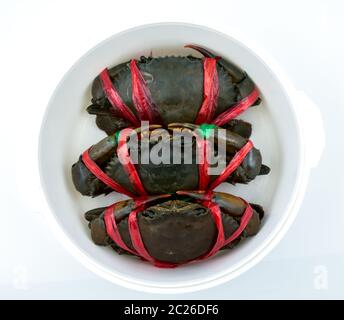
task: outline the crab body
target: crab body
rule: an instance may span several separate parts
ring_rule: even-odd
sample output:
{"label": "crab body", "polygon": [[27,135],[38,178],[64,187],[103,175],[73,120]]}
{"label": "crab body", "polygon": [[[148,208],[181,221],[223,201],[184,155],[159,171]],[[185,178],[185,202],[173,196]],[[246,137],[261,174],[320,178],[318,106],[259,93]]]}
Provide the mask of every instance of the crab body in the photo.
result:
{"label": "crab body", "polygon": [[[147,204],[137,214],[138,227],[145,247],[151,257],[158,261],[179,264],[203,257],[210,252],[216,241],[218,231],[213,218],[208,207],[201,203],[205,193],[195,192],[190,192],[186,195],[176,195],[172,199],[160,198],[151,200],[147,198]],[[224,193],[216,192],[210,201],[217,204],[220,209],[225,239],[230,238],[238,229],[247,204],[240,198]],[[89,223],[92,239],[97,245],[112,246],[118,253],[129,253],[117,245],[111,238],[107,231],[105,219],[106,208],[99,208],[87,212],[85,216]],[[114,204],[114,215],[119,233],[124,243],[130,250],[135,251],[128,226],[128,217],[136,206],[134,200],[127,200]],[[259,230],[261,221],[264,215],[264,211],[259,205],[251,204],[253,211],[251,218],[240,235],[235,240],[220,249],[232,248],[244,238],[255,235]]]}
{"label": "crab body", "polygon": [[[175,149],[173,142],[180,138],[179,132],[190,132],[187,124],[171,124],[169,131],[164,130],[164,135],[160,135],[160,129],[149,130],[146,134],[150,133],[150,142],[149,147],[143,149],[141,144],[135,145],[131,148],[131,153],[135,153],[139,155],[138,164],[135,164],[135,168],[146,193],[151,195],[156,194],[173,193],[179,190],[197,190],[200,182],[199,167],[197,160],[197,144],[195,140],[184,141],[182,145],[182,149]],[[115,136],[108,136],[97,144],[90,148],[89,153],[90,156],[104,172],[108,176],[117,182],[132,194],[137,194],[128,174],[118,156],[118,144]],[[72,176],[75,187],[82,195],[95,196],[113,191],[95,176],[85,164],[82,156],[72,167]],[[262,164],[262,159],[259,150],[253,147],[248,153],[238,167],[226,180],[231,183],[247,183],[254,179],[257,175],[268,173],[268,168]],[[226,134],[223,138],[226,144],[226,159],[227,165],[232,160],[237,151],[247,143],[247,139],[233,132],[226,130]],[[169,161],[158,163],[153,163],[150,154],[158,142],[163,146],[166,142],[166,146],[169,150]],[[220,174],[210,176],[210,183],[214,181]],[[149,159],[149,163],[143,163],[142,159]],[[181,161],[178,163],[173,163],[176,158]],[[191,154],[191,159],[185,156]],[[186,154],[186,150],[191,151]]]}
{"label": "crab body", "polygon": [[[204,99],[204,67],[202,59],[191,56],[168,56],[164,57],[142,57],[137,62],[137,66],[144,80],[161,120],[159,124],[166,124],[174,122],[186,122],[195,123],[198,114]],[[217,57],[216,69],[217,73],[218,89],[215,108],[213,116],[215,117],[227,110],[246,97],[254,90],[255,86],[253,82],[245,73],[229,62]],[[131,124],[121,115],[108,97],[100,76],[96,76],[92,86],[92,103],[87,109],[89,113],[97,116],[96,122],[99,128],[110,134]],[[111,81],[111,85],[116,89],[119,96],[133,114],[137,116],[133,92],[133,77],[130,66],[130,61],[120,64],[108,70],[108,75]],[[215,57],[210,52],[198,47],[190,46],[208,57]],[[253,102],[259,103],[259,99]]]}

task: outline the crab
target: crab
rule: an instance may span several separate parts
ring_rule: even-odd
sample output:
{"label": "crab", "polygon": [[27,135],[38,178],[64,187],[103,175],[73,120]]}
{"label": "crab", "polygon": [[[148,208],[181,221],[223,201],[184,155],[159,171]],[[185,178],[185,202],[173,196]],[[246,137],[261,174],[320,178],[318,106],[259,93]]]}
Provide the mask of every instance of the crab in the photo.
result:
{"label": "crab", "polygon": [[[168,131],[157,125],[152,125],[142,131],[141,127],[134,130],[125,129],[105,138],[84,152],[77,162],[72,165],[72,176],[75,187],[81,194],[93,197],[102,194],[108,194],[114,190],[132,197],[143,195],[149,195],[169,193],[173,193],[179,190],[191,190],[198,189],[202,190],[213,189],[222,182],[239,183],[248,183],[260,175],[268,174],[270,168],[262,164],[262,158],[259,150],[255,148],[250,140],[228,129],[223,131],[223,135],[217,135],[219,128],[214,126],[176,123],[168,125]],[[208,142],[209,137],[214,137],[213,143],[216,147],[221,141],[225,146],[225,160],[226,168],[217,174],[208,176],[206,169],[197,162],[200,145],[198,139],[183,141],[181,150],[174,148],[174,143],[178,143],[182,134],[201,137],[201,143]],[[129,153],[127,140],[131,133],[138,133],[142,140],[149,136],[149,147],[144,148],[141,143],[130,148],[130,152],[139,154],[138,164],[131,163]],[[154,163],[149,155],[158,143],[166,144],[169,151],[168,162]],[[187,159],[186,150],[191,151],[191,159]],[[178,165],[172,161],[176,158],[181,159]],[[143,163],[142,159],[148,159],[148,163]]]}
{"label": "crab", "polygon": [[91,114],[96,115],[96,122],[99,128],[110,134],[129,126],[139,126],[141,120],[147,120],[152,124],[166,124],[175,122],[202,123],[212,123],[218,126],[224,126],[231,120],[250,106],[259,104],[260,100],[258,90],[249,76],[228,60],[218,57],[207,49],[194,45],[185,46],[194,49],[204,55],[203,59],[192,56],[141,57],[138,61],[134,59],[122,63],[112,68],[103,70],[94,80],[92,86],[92,103],[86,110]]}
{"label": "crab", "polygon": [[95,244],[102,246],[110,246],[117,252],[121,254],[125,253],[138,256],[160,267],[174,267],[197,260],[205,259],[216,254],[220,250],[232,248],[245,238],[253,236],[259,231],[264,214],[263,208],[256,204],[249,204],[241,198],[222,192],[180,191],[173,195],[166,195],[152,196],[141,199],[120,201],[108,207],[94,209],[85,213],[85,217],[89,224],[92,239]]}

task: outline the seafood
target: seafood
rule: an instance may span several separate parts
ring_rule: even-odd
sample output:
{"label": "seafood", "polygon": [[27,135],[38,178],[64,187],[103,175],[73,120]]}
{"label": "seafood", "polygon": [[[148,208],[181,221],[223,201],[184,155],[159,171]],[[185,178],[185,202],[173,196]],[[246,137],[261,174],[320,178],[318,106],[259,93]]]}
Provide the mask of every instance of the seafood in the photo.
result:
{"label": "seafood", "polygon": [[89,224],[92,239],[95,244],[103,246],[110,246],[119,253],[126,253],[136,255],[161,267],[174,267],[191,261],[209,258],[221,250],[235,247],[242,239],[255,235],[258,231],[265,212],[261,206],[254,204],[249,204],[241,198],[221,192],[180,191],[175,195],[164,195],[147,197],[143,199],[129,200],[118,202],[107,208],[99,208],[85,212],[85,217]]}
{"label": "seafood", "polygon": [[213,123],[221,127],[247,108],[260,102],[259,93],[253,82],[246,73],[227,60],[217,57],[206,49],[193,45],[187,46],[205,55],[203,59],[190,56],[142,57],[137,61],[133,60],[122,63],[110,69],[105,69],[95,79],[92,86],[92,103],[86,110],[91,114],[96,115],[96,122],[98,127],[110,134],[131,125],[137,127],[142,120],[147,120],[155,124],[166,124],[175,122],[204,123]]}
{"label": "seafood", "polygon": [[92,103],[87,109],[88,113],[96,116],[96,123],[108,136],[84,151],[71,169],[74,186],[82,195],[93,196],[105,195],[114,191],[128,196],[132,199],[117,202],[107,207],[93,209],[85,213],[91,233],[91,238],[96,245],[112,247],[117,253],[134,255],[159,267],[173,268],[183,264],[212,257],[220,250],[233,248],[245,238],[253,236],[259,231],[265,210],[259,205],[248,203],[242,198],[226,193],[212,191],[222,183],[248,183],[260,175],[267,175],[271,169],[262,163],[262,156],[250,139],[252,128],[250,123],[235,118],[248,108],[260,103],[259,92],[251,78],[234,64],[197,45],[186,45],[202,54],[203,58],[188,56],[143,57],[124,62],[109,69],[105,68],[94,80],[92,86]]}
{"label": "seafood", "polygon": [[[109,193],[114,190],[132,197],[143,195],[151,195],[169,193],[173,193],[179,190],[211,190],[224,181],[232,183],[248,183],[258,175],[267,174],[270,168],[262,164],[262,158],[259,150],[255,148],[247,138],[229,130],[223,130],[225,134],[221,136],[215,134],[220,128],[211,125],[215,148],[221,141],[225,146],[225,160],[226,169],[218,174],[207,176],[204,172],[204,168],[197,163],[198,140],[194,139],[182,142],[182,148],[176,150],[173,142],[178,142],[181,134],[188,134],[193,136],[195,132],[199,135],[209,129],[207,125],[181,124],[176,123],[168,125],[168,130],[163,129],[158,125],[151,125],[143,132],[141,127],[131,131],[140,134],[141,140],[149,136],[149,147],[143,148],[141,143],[130,147],[130,153],[137,153],[139,157],[138,165],[127,161],[128,165],[123,165],[123,156],[130,160],[127,140],[126,129],[105,138],[86,151],[72,167],[72,176],[75,187],[82,195],[95,196]],[[150,156],[151,152],[159,143],[167,145],[169,158],[167,163],[154,163]],[[189,162],[186,156],[186,150],[191,150],[191,158]],[[179,164],[173,161],[177,158],[181,159]],[[208,137],[202,137],[202,141],[208,141]],[[141,159],[149,159],[145,164]],[[240,129],[245,126],[241,123]]]}

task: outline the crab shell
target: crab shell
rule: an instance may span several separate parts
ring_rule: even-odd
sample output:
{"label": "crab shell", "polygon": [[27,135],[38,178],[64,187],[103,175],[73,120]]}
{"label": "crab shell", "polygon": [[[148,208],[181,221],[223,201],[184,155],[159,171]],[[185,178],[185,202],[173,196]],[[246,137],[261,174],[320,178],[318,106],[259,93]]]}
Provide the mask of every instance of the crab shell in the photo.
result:
{"label": "crab shell", "polygon": [[[203,90],[204,72],[202,59],[191,56],[183,57],[166,56],[154,58],[150,57],[142,57],[137,63],[140,71],[143,76],[159,113],[164,123],[181,122],[187,122],[194,123],[204,98]],[[239,69],[228,61],[217,57],[217,69],[219,84],[219,94],[214,117],[227,110],[251,93],[255,86],[253,82],[244,71]],[[128,121],[121,118],[112,107],[104,92],[99,76],[94,79],[92,87],[92,104],[87,109],[88,113],[97,115],[96,122],[99,128],[111,133],[130,125]],[[128,60],[108,70],[113,85],[124,102],[135,115],[136,112],[132,96],[132,78]],[[194,46],[188,46],[208,57],[216,57],[204,49]],[[255,103],[259,103],[259,98]]]}
{"label": "crab shell", "polygon": [[[196,259],[208,253],[215,243],[218,232],[211,214],[208,208],[198,202],[205,194],[201,192],[187,192],[187,196],[178,195],[173,199],[165,199],[151,200],[148,206],[138,213],[137,218],[140,232],[145,248],[154,259],[164,262],[180,264]],[[246,203],[242,199],[228,194],[215,192],[212,200],[220,206],[225,236],[226,240],[237,230],[246,207]],[[127,253],[117,246],[107,234],[104,219],[104,212],[106,208],[99,208],[86,212],[85,217],[88,221],[92,239],[95,244],[103,246],[110,246],[119,253]],[[128,200],[115,203],[115,218],[119,232],[126,246],[134,250],[128,230],[128,216],[135,207],[134,200]],[[233,248],[244,238],[255,235],[259,230],[264,211],[259,205],[251,204],[253,211],[251,219],[240,237],[221,249]]]}
{"label": "crab shell", "polygon": [[[184,143],[184,149],[179,151],[174,149],[171,141],[177,137],[171,134],[179,130],[183,129],[183,124],[172,125],[171,129],[168,136],[163,135],[163,141],[169,142],[170,154],[171,160],[167,163],[154,164],[150,161],[146,164],[139,163],[135,165],[138,174],[146,192],[151,195],[156,194],[173,193],[179,190],[193,190],[198,189],[199,181],[199,170],[196,157],[196,143],[194,139],[189,147]],[[116,153],[117,142],[114,136],[109,136],[92,147],[89,152],[90,156],[107,175],[118,183],[132,194],[136,192],[133,187],[127,174]],[[72,167],[72,174],[73,182],[77,190],[83,195],[94,196],[111,192],[112,190],[92,174],[85,165],[81,157]],[[227,181],[231,183],[247,183],[254,179],[258,174],[268,174],[269,168],[263,165],[260,152],[257,148],[252,148],[238,168],[228,177]],[[227,165],[233,157],[236,151],[243,147],[248,140],[237,134],[228,130],[226,131]],[[188,164],[184,162],[186,148],[192,149],[192,163]],[[143,158],[154,146],[154,140],[149,150],[138,149],[139,160]],[[181,159],[180,164],[174,164],[173,159],[174,155]],[[214,181],[218,175],[212,175],[209,180]]]}

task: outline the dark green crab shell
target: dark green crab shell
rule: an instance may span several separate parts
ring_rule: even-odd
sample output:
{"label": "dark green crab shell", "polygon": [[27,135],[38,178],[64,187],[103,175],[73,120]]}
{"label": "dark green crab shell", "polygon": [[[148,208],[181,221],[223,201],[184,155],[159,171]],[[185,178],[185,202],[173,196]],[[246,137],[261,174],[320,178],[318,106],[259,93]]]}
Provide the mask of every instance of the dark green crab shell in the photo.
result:
{"label": "dark green crab shell", "polygon": [[[186,122],[193,123],[197,115],[203,100],[203,64],[202,59],[191,56],[181,57],[168,56],[166,57],[152,58],[142,57],[138,62],[138,66],[142,73],[145,79],[149,89],[165,124],[175,122]],[[253,90],[254,84],[250,78],[243,72],[240,80],[234,80],[230,73],[220,64],[217,64],[217,68],[219,81],[219,94],[215,117],[226,110],[246,96]],[[117,130],[125,127],[129,125],[127,121],[119,118],[114,111],[104,93],[99,77],[96,77],[92,86],[92,104],[88,108],[88,113],[97,115],[97,124],[99,128],[111,134]],[[128,61],[109,69],[109,73],[113,84],[119,93],[123,101],[135,114],[135,110],[132,98],[132,89],[131,74]]]}
{"label": "dark green crab shell", "polygon": [[[191,199],[181,197],[171,200],[161,200],[154,203],[138,214],[138,222],[142,239],[147,250],[152,257],[160,261],[174,263],[183,263],[201,256],[210,251],[216,241],[217,233],[217,229],[209,209]],[[104,214],[105,208],[99,208],[86,212],[85,217],[89,222],[89,226],[93,242],[98,245],[106,246],[110,246],[119,253],[126,253],[114,243],[106,233],[104,218]],[[235,203],[241,200],[235,200],[229,206],[229,210],[221,207],[223,225],[226,239],[232,235],[239,226],[242,214],[241,203]],[[125,244],[131,249],[133,248],[128,229],[128,216],[133,208],[133,202],[129,200],[121,203],[117,206],[115,216],[119,232]],[[252,218],[241,236],[237,240],[221,249],[226,249],[233,248],[244,238],[255,235],[259,231],[261,220],[264,215],[263,209],[258,205],[252,204],[254,211]],[[235,208],[231,212],[230,208]]]}
{"label": "dark green crab shell", "polygon": [[[140,163],[135,165],[137,171],[144,188],[149,195],[158,194],[173,193],[179,190],[194,190],[198,188],[199,181],[198,166],[196,159],[196,144],[193,139],[192,145],[184,147],[181,152],[174,150],[172,144],[170,144],[170,155],[171,159],[170,164],[155,164],[150,161],[147,165]],[[72,174],[73,182],[77,190],[83,195],[94,196],[111,192],[112,190],[94,176],[85,165],[80,156],[79,161],[72,165]],[[109,136],[106,141],[108,150],[100,159],[96,160],[97,163],[107,175],[117,182],[131,193],[136,194],[127,174],[124,169],[117,156],[115,147],[110,147],[113,140],[113,136]],[[259,150],[253,147],[241,164],[229,177],[227,181],[231,183],[247,183],[254,179],[258,174],[266,174],[270,171],[266,166],[262,165],[262,158]],[[232,141],[237,147],[241,148],[248,140],[234,133],[230,133]],[[191,148],[193,157],[191,164],[186,164],[184,160],[185,148]],[[227,149],[227,165],[237,150],[229,146]],[[181,160],[180,164],[174,164],[172,160],[177,151]],[[148,150],[138,150],[139,157],[150,151],[153,146]],[[211,175],[211,181],[215,180],[218,175]]]}

